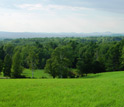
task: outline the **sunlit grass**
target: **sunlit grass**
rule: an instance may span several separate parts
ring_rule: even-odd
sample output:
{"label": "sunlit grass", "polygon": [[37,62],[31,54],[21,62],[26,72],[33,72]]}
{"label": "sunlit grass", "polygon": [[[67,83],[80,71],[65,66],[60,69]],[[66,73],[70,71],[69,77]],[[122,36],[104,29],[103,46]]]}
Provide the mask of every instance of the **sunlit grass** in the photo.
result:
{"label": "sunlit grass", "polygon": [[74,79],[0,79],[0,107],[15,107],[13,106],[20,107],[123,107],[124,105],[124,72],[110,72],[109,73],[93,74],[88,76],[92,76],[88,78]]}
{"label": "sunlit grass", "polygon": [[[34,78],[52,78],[52,76],[47,73],[46,74],[44,70],[34,70]],[[23,73],[21,74],[24,75],[27,77],[30,77],[31,79],[32,75],[32,71],[29,69],[24,69]]]}

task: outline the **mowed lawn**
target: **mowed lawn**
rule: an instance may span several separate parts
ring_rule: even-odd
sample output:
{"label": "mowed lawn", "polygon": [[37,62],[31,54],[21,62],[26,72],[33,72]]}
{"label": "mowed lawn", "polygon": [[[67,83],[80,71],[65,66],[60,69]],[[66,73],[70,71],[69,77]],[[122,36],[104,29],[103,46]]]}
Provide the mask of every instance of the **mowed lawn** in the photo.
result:
{"label": "mowed lawn", "polygon": [[90,75],[86,78],[74,79],[0,79],[0,107],[124,107],[124,72],[120,71],[122,72],[111,72],[107,73],[95,74]]}

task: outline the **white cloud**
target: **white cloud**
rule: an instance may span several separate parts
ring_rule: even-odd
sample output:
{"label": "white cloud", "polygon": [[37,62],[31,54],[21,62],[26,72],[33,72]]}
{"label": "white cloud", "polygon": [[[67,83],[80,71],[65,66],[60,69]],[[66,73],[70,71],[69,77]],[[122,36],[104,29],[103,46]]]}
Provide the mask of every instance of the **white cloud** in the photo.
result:
{"label": "white cloud", "polygon": [[0,30],[6,31],[10,31],[25,32],[23,31],[32,32],[103,32],[107,31],[116,32],[123,32],[124,19],[123,15],[113,14],[107,13],[98,9],[98,10],[93,9],[90,7],[84,8],[87,6],[81,6],[81,7],[77,5],[73,6],[71,5],[61,4],[59,5],[55,3],[53,4],[49,4],[37,3],[33,4],[27,3],[26,5],[25,1],[23,5],[19,3],[13,6],[16,6],[16,8],[11,9],[0,7]]}
{"label": "white cloud", "polygon": [[22,9],[33,10],[47,10],[45,11],[52,10],[69,10],[74,11],[87,10],[92,10],[94,9],[83,7],[72,6],[60,5],[51,5],[53,4],[48,5],[36,4],[20,4],[22,5],[17,5],[15,6]]}
{"label": "white cloud", "polygon": [[[97,21],[95,18],[81,18],[77,16],[71,16],[71,15],[67,17],[56,17],[58,16],[49,19],[48,17],[46,18],[42,16],[42,14],[37,15],[36,13],[30,13],[26,14],[22,12],[23,13],[12,12],[11,13],[7,13],[3,14],[0,18],[0,29],[4,31],[9,31],[24,32],[103,32],[107,31],[118,32],[123,32],[123,28],[124,20],[123,18],[114,18],[105,16],[104,18],[101,18],[102,16],[97,17]],[[50,14],[49,18],[51,16]]]}
{"label": "white cloud", "polygon": [[16,7],[23,9],[32,10],[44,10],[43,6],[40,4],[24,4],[20,5],[16,5]]}

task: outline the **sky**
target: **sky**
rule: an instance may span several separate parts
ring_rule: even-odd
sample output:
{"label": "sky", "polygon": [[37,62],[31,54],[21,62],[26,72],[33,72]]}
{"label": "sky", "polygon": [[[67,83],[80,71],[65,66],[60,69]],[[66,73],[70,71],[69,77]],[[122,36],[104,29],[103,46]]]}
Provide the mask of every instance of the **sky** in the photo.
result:
{"label": "sky", "polygon": [[63,32],[74,32],[78,33],[85,32],[83,33],[100,32],[107,32],[120,33],[124,33],[124,0],[0,0],[0,31],[19,32],[47,32],[51,33],[52,32],[56,33]]}

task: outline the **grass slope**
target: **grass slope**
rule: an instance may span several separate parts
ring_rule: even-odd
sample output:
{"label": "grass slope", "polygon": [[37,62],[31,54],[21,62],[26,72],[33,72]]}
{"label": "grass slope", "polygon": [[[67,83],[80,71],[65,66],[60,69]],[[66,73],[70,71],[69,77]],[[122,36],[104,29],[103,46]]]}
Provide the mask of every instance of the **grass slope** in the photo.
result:
{"label": "grass slope", "polygon": [[[34,70],[34,78],[52,78],[52,76],[47,73],[44,72],[44,70]],[[24,69],[23,73],[21,74],[24,75],[27,77],[30,77],[31,79],[32,75],[32,71],[29,69]]]}
{"label": "grass slope", "polygon": [[104,73],[93,75],[89,75],[88,78],[76,79],[1,79],[0,82],[0,107],[15,107],[13,106],[20,107],[123,107],[124,105],[124,72],[110,72],[108,73]]}

